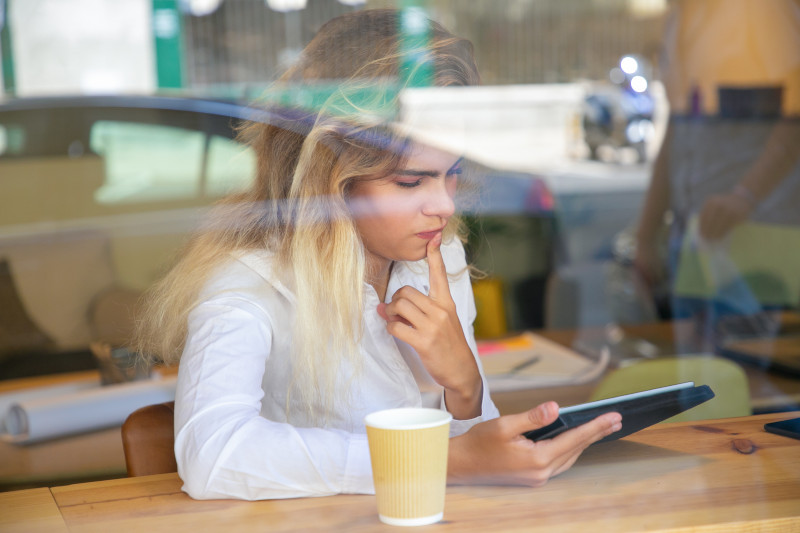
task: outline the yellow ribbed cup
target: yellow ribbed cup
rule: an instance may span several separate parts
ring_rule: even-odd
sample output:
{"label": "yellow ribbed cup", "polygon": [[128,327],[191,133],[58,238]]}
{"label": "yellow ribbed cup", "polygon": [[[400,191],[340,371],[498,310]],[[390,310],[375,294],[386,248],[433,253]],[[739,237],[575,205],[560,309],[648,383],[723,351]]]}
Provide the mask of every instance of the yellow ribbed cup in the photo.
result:
{"label": "yellow ribbed cup", "polygon": [[452,417],[448,412],[436,409],[418,408],[403,408],[380,411],[368,415],[365,420],[375,487],[379,519],[386,524],[409,526],[431,524],[443,519],[447,472],[447,459],[449,440],[449,427]]}

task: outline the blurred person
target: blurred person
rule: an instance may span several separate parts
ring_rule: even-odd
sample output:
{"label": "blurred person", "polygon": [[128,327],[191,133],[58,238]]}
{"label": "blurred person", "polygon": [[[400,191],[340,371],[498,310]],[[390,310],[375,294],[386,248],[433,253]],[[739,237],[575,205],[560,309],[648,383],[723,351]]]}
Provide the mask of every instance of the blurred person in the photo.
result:
{"label": "blurred person", "polygon": [[[637,230],[636,268],[653,287],[664,283],[670,287],[673,319],[689,318],[688,328],[678,328],[678,351],[716,351],[727,334],[770,334],[771,325],[763,320],[762,310],[797,306],[800,301],[800,228],[800,92],[800,0],[723,0],[679,1],[672,2],[665,33],[663,76],[671,113],[664,141],[656,159]],[[667,211],[672,217],[666,260],[660,250],[660,236]]]}
{"label": "blurred person", "polygon": [[[619,414],[612,412],[555,438],[534,443],[520,434],[555,421],[559,407],[551,401],[523,413],[499,417],[481,370],[472,327],[476,313],[454,200],[461,173],[461,157],[412,141],[391,125],[384,110],[396,104],[396,94],[380,89],[387,79],[413,79],[417,69],[432,65],[436,86],[466,86],[480,82],[470,44],[431,21],[429,43],[404,53],[399,44],[399,11],[368,10],[337,17],[324,25],[280,83],[320,87],[323,82],[340,84],[318,111],[273,108],[273,124],[252,123],[241,132],[258,154],[257,179],[251,191],[223,202],[164,279],[153,289],[140,325],[138,349],[179,365],[175,410],[175,452],[183,488],[193,498],[284,498],[374,491],[363,416],[381,408],[428,407],[448,410],[452,415],[448,470],[450,483],[504,483],[537,486],[570,467],[587,446],[622,427]],[[405,61],[407,54],[421,54],[431,62],[417,66]]]}

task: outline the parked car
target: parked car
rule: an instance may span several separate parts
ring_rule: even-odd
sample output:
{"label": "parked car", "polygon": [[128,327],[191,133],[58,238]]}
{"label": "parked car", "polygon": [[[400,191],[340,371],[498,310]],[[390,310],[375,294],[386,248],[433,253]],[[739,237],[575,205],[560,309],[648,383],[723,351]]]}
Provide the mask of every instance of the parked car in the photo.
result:
{"label": "parked car", "polygon": [[[130,336],[134,308],[141,293],[160,276],[210,204],[229,193],[250,186],[256,163],[252,150],[236,141],[237,127],[245,120],[269,121],[269,113],[237,102],[156,96],[25,98],[0,102],[0,370],[0,379],[96,367],[88,346],[95,340],[122,346]],[[465,215],[494,224],[516,217],[546,222],[553,218],[552,198],[538,176],[481,168],[480,198]],[[545,236],[527,233],[514,238],[520,243]],[[490,226],[480,238],[493,238]],[[533,244],[549,251],[549,243]]]}

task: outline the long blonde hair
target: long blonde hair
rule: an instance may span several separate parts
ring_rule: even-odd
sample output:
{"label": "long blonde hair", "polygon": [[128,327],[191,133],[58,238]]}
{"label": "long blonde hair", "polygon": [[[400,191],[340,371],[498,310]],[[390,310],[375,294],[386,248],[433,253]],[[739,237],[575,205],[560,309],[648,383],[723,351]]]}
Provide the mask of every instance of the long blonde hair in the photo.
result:
{"label": "long blonde hair", "polygon": [[[276,86],[338,84],[317,110],[270,105],[271,121],[248,123],[239,134],[257,153],[257,175],[253,186],[245,193],[227,198],[215,207],[207,225],[193,237],[170,272],[149,291],[137,329],[136,350],[172,364],[179,360],[186,340],[188,315],[211,274],[237,250],[267,249],[273,251],[277,266],[292,281],[296,302],[293,336],[293,392],[313,418],[323,414],[312,412],[314,404],[333,408],[339,364],[347,360],[358,370],[365,278],[365,251],[347,206],[348,188],[358,179],[388,176],[402,166],[406,157],[405,142],[386,125],[387,109],[395,108],[397,95],[386,80],[398,80],[405,56],[421,50],[401,51],[398,34],[400,12],[393,10],[362,10],[327,21],[305,49],[296,65],[283,75]],[[453,36],[433,21],[425,50],[433,65],[435,86],[476,85],[479,80],[470,42]],[[447,230],[449,236],[459,231],[455,219]]]}

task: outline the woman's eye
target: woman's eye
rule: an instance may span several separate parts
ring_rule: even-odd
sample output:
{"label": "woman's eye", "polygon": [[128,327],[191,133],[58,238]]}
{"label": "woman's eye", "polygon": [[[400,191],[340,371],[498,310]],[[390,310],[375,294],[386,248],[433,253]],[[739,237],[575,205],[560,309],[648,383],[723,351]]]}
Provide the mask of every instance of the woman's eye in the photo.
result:
{"label": "woman's eye", "polygon": [[422,179],[420,177],[419,179],[411,180],[398,180],[395,182],[398,186],[406,188],[412,188],[417,186],[421,184]]}

